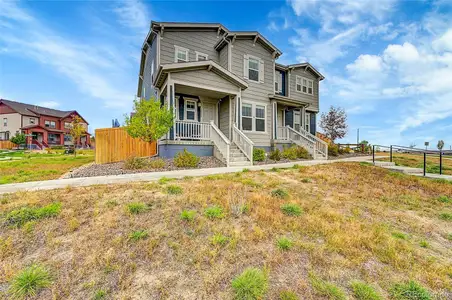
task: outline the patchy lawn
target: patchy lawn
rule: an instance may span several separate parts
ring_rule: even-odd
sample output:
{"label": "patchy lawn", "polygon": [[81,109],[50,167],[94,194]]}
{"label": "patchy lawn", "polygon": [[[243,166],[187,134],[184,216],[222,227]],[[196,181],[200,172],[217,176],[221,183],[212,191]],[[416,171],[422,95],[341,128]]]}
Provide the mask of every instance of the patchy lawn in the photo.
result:
{"label": "patchy lawn", "polygon": [[[4,196],[0,201],[1,218],[0,237],[0,298],[19,289],[26,274],[38,274],[41,279],[36,286],[39,299],[233,299],[280,299],[379,299],[383,298],[408,299],[452,299],[452,184],[395,173],[365,164],[339,163],[337,164],[269,171],[245,172],[179,180],[162,179],[158,182],[74,188],[53,191],[23,192]],[[408,294],[419,298],[402,298]]]}
{"label": "patchy lawn", "polygon": [[50,153],[40,153],[32,152],[30,153],[21,151],[13,152],[6,152],[0,153],[0,184],[15,183],[32,181],[56,179],[71,169],[94,161],[94,150],[79,150],[77,156],[63,154],[63,151],[55,150]]}
{"label": "patchy lawn", "polygon": [[[393,153],[393,162],[398,166],[404,166],[416,168],[423,168],[423,154]],[[439,174],[439,165],[440,161],[438,156],[427,155],[427,170],[426,168],[427,173],[435,173]],[[452,175],[452,156],[443,156],[443,169],[442,167],[443,174]],[[389,153],[379,153],[376,155],[388,156],[384,158],[378,160],[385,161],[390,161]]]}

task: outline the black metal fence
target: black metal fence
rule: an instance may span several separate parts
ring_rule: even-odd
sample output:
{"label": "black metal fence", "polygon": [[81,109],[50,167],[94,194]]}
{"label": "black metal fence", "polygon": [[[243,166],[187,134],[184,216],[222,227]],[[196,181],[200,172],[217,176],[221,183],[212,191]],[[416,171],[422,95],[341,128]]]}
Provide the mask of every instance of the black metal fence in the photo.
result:
{"label": "black metal fence", "polygon": [[378,152],[382,152],[381,149],[387,149],[383,152],[389,151],[390,162],[393,162],[394,156],[394,152],[404,154],[410,154],[421,155],[423,158],[423,175],[425,176],[427,172],[427,156],[431,156],[439,158],[439,174],[442,175],[443,173],[443,156],[452,156],[452,150],[429,150],[409,147],[394,145],[387,146],[381,145],[372,145],[372,154],[374,164],[375,162],[375,154]]}

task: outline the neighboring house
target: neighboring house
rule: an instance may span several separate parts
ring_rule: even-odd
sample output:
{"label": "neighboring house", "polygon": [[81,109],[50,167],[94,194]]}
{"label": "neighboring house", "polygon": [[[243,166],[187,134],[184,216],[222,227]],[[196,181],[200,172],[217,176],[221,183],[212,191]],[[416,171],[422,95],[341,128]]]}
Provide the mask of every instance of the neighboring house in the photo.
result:
{"label": "neighboring house", "polygon": [[79,140],[74,144],[84,147],[90,145],[90,135],[88,132],[88,124],[77,111],[64,111],[37,106],[4,99],[0,99],[0,140],[8,140],[15,135],[19,133],[24,133],[29,135],[27,143],[35,145],[36,148],[43,149],[43,148],[58,145],[73,145],[72,137],[69,135],[72,119],[74,115],[78,115],[82,120],[85,131]]}
{"label": "neighboring house", "polygon": [[168,134],[159,141],[159,155],[168,157],[185,148],[199,155],[213,155],[225,161],[229,165],[243,165],[250,164],[252,160],[252,151],[254,147],[263,148],[267,151],[293,143],[303,145],[317,159],[327,159],[327,146],[322,140],[316,137],[316,116],[319,110],[319,83],[325,78],[309,63],[286,65],[275,63],[282,52],[258,32],[230,31],[221,24],[156,22],[152,21],[150,30],[143,44],[137,94],[143,99],[154,97],[169,109],[173,109],[176,119],[173,127]]}

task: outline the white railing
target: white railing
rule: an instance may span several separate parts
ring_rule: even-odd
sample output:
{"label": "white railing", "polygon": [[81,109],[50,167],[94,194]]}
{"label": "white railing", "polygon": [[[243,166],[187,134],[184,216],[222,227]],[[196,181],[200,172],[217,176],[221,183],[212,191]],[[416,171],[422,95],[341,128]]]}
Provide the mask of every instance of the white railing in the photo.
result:
{"label": "white railing", "polygon": [[327,143],[322,140],[314,135],[301,128],[299,132],[290,127],[286,125],[286,131],[287,135],[280,137],[278,134],[278,139],[282,139],[289,140],[306,148],[315,160],[319,154],[323,158],[327,159],[328,155],[328,147]]}
{"label": "white railing", "polygon": [[210,140],[211,128],[211,124],[207,122],[184,121],[180,120],[175,120],[175,139],[205,140]]}
{"label": "white railing", "polygon": [[220,130],[214,123],[214,121],[210,121],[210,139],[214,144],[225,160],[227,166],[229,166],[230,148],[230,142],[228,139]]}
{"label": "white railing", "polygon": [[277,126],[277,140],[287,140],[288,138],[288,131],[287,127],[283,127],[279,126],[278,128]]}
{"label": "white railing", "polygon": [[245,155],[250,161],[252,164],[253,160],[253,147],[254,143],[235,125],[237,124],[233,124],[232,136],[232,140],[237,146]]}

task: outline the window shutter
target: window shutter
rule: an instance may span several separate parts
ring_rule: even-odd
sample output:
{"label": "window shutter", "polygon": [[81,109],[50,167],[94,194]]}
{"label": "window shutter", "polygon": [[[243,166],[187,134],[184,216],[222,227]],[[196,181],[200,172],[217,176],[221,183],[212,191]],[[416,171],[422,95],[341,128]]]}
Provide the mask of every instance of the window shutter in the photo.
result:
{"label": "window shutter", "polygon": [[248,76],[249,72],[248,73],[249,62],[248,64],[249,59],[248,55],[245,54],[244,57],[244,65],[243,63],[244,77],[246,79],[248,79]]}
{"label": "window shutter", "polygon": [[196,101],[197,109],[198,122],[201,122],[201,106],[197,104],[199,103],[197,102]]}
{"label": "window shutter", "polygon": [[261,58],[259,68],[259,79],[260,83],[264,83],[264,75],[265,77],[264,68],[264,62]]}
{"label": "window shutter", "polygon": [[310,128],[311,134],[316,135],[316,114],[312,113],[311,112],[310,119]]}

